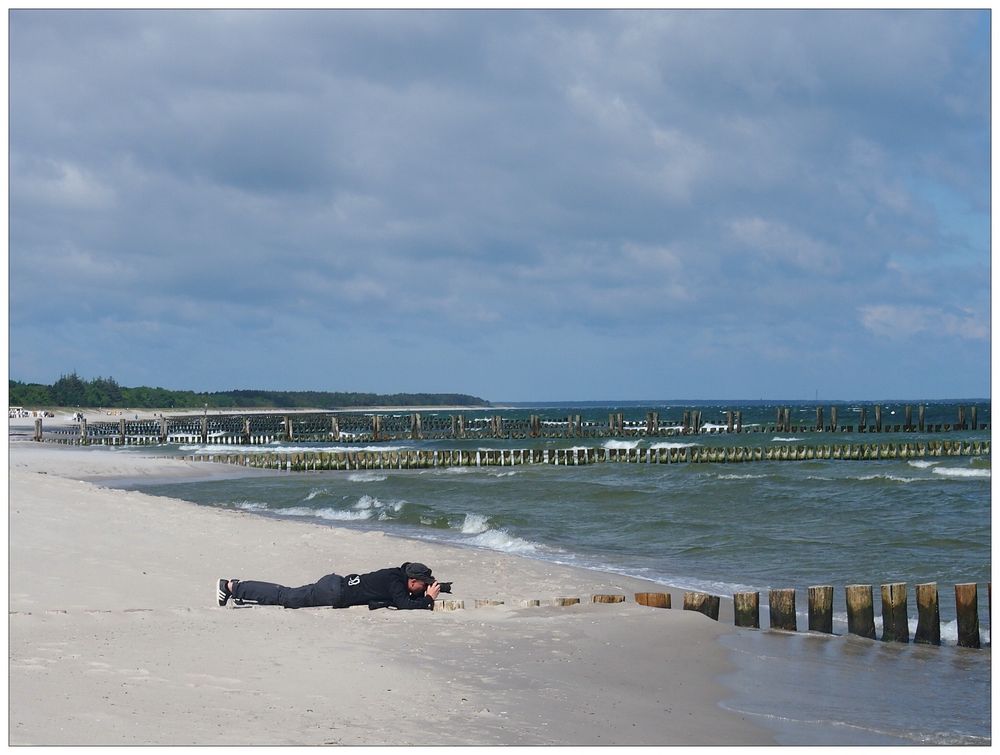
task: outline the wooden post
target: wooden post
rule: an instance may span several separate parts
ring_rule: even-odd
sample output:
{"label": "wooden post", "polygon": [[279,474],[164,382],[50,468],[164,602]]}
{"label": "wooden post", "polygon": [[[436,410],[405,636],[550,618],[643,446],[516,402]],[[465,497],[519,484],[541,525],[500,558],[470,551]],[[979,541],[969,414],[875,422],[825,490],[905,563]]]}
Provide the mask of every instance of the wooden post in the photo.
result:
{"label": "wooden post", "polygon": [[728,410],[726,413],[727,433],[732,433],[734,430],[734,413],[732,410]]}
{"label": "wooden post", "polygon": [[845,589],[848,618],[848,633],[872,639],[876,639],[874,621],[873,596],[871,585],[847,585]]}
{"label": "wooden post", "polygon": [[914,643],[937,645],[941,644],[939,597],[936,582],[915,585],[918,616],[918,622],[914,638]]}
{"label": "wooden post", "polygon": [[823,410],[822,406],[817,406],[816,411],[816,430],[820,432],[824,430],[824,423]]}
{"label": "wooden post", "polygon": [[744,592],[733,594],[735,626],[742,627],[759,629],[760,625],[759,616],[759,592]]}
{"label": "wooden post", "polygon": [[592,596],[592,603],[623,603],[625,600],[625,595],[611,594],[596,594]]}
{"label": "wooden post", "polygon": [[833,630],[832,623],[833,609],[832,611],[833,591],[833,586],[809,586],[808,591],[808,630],[812,631],[832,634]]}
{"label": "wooden post", "polygon": [[958,421],[955,429],[965,429],[965,407],[960,405],[958,408]]}
{"label": "wooden post", "polygon": [[34,441],[40,442],[42,439],[42,419],[37,417],[34,421]]}
{"label": "wooden post", "polygon": [[838,430],[838,411],[836,406],[831,406],[830,410],[831,418],[831,429],[834,433]]}
{"label": "wooden post", "polygon": [[207,443],[208,435],[208,429],[207,416],[203,416],[201,419],[201,443]]}
{"label": "wooden post", "polygon": [[536,607],[541,605],[541,601],[538,599],[523,599],[518,602],[518,607]]}
{"label": "wooden post", "polygon": [[978,609],[978,596],[976,583],[955,584],[956,606],[956,611],[958,622],[958,645],[962,647],[980,648]]}
{"label": "wooden post", "polygon": [[160,425],[160,435],[159,439],[161,443],[167,442],[169,436],[168,423],[167,419],[161,416]]}
{"label": "wooden post", "polygon": [[736,432],[741,434],[742,430],[742,411],[737,409],[736,416]]}
{"label": "wooden post", "polygon": [[907,612],[907,592],[905,583],[882,584],[881,590],[882,604],[883,630],[882,641],[894,642],[909,643],[909,634]]}
{"label": "wooden post", "polygon": [[711,595],[698,592],[685,592],[683,606],[683,610],[690,610],[699,612],[718,622],[720,600],[719,596]]}
{"label": "wooden post", "polygon": [[861,407],[860,410],[859,428],[859,432],[867,432],[867,407]]}
{"label": "wooden post", "polygon": [[464,601],[460,600],[445,600],[439,599],[435,601],[433,608],[434,611],[451,611],[464,609]]}
{"label": "wooden post", "polygon": [[555,606],[568,606],[578,604],[580,603],[580,599],[577,597],[557,597],[552,600],[552,604]]}
{"label": "wooden post", "polygon": [[795,611],[795,591],[793,587],[786,589],[770,589],[769,596],[770,628],[788,631],[796,631],[797,627]]}
{"label": "wooden post", "polygon": [[671,607],[671,594],[663,593],[640,592],[642,593],[635,593],[635,600],[637,604],[645,606],[670,609]]}
{"label": "wooden post", "polygon": [[126,438],[126,421],[124,417],[119,420],[119,435],[120,443],[124,445]]}
{"label": "wooden post", "polygon": [[975,406],[970,406],[971,421],[971,425],[970,429],[974,430],[978,430],[977,407]]}
{"label": "wooden post", "polygon": [[417,440],[421,439],[422,435],[421,428],[421,418],[419,413],[413,413],[411,416],[411,438]]}
{"label": "wooden post", "polygon": [[882,421],[881,404],[876,404],[874,408],[875,414],[875,431],[881,434],[882,430]]}
{"label": "wooden post", "polygon": [[504,601],[500,600],[488,599],[475,599],[475,608],[490,607],[495,606],[504,605]]}
{"label": "wooden post", "polygon": [[913,429],[912,424],[912,407],[909,405],[905,405],[905,421],[904,430],[908,432]]}

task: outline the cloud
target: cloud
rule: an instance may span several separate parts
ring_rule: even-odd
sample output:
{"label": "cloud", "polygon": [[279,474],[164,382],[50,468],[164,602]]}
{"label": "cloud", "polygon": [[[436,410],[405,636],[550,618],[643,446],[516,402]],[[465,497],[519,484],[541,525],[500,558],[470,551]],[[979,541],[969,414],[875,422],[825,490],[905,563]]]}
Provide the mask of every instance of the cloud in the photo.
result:
{"label": "cloud", "polygon": [[[546,376],[563,376],[584,399],[605,386],[611,347],[651,360],[633,390],[656,396],[669,370],[672,394],[728,390],[726,365],[737,359],[779,385],[797,386],[806,362],[843,375],[875,358],[871,336],[953,334],[940,356],[980,376],[989,357],[980,313],[988,310],[989,202],[988,11],[66,11],[16,10],[10,22],[10,353],[12,376],[42,381],[87,363],[127,384],[139,368],[205,384],[265,370],[256,351],[284,355],[302,385],[335,388],[347,364],[380,366],[349,375],[359,388],[408,390],[451,381],[449,389],[515,399],[507,384],[532,392],[512,365],[527,363]],[[197,344],[198,320],[227,329],[232,343]],[[502,352],[500,333],[517,335],[517,360]],[[569,365],[578,353],[591,356],[594,374]],[[206,366],[182,375],[176,366],[194,356]],[[677,371],[676,354],[698,355]],[[425,364],[426,375],[395,367]]]}
{"label": "cloud", "polygon": [[979,341],[988,341],[990,337],[990,330],[988,318],[982,314],[967,310],[956,312],[933,307],[903,306],[881,304],[862,307],[858,312],[865,327],[877,336],[900,339],[907,339],[917,335],[928,333],[934,335],[953,335],[965,339]]}

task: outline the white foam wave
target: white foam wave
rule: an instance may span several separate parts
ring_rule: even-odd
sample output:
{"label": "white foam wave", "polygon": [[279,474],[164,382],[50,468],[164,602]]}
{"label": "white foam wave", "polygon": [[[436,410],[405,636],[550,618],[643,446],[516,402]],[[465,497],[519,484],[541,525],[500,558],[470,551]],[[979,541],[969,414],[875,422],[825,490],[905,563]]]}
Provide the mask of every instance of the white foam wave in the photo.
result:
{"label": "white foam wave", "polygon": [[912,460],[907,462],[909,465],[916,468],[923,469],[929,468],[935,465],[941,463],[937,461],[921,460]]}
{"label": "white foam wave", "polygon": [[347,476],[347,480],[354,482],[378,482],[385,481],[389,477],[386,475],[371,471],[360,472],[352,473]]}
{"label": "white foam wave", "polygon": [[716,479],[723,480],[735,480],[758,479],[762,479],[767,477],[767,475],[755,474],[719,474]]}
{"label": "white foam wave", "polygon": [[659,442],[650,446],[651,449],[680,449],[692,447],[698,447],[702,444],[693,442],[684,443],[674,442]]}
{"label": "white foam wave", "polygon": [[491,476],[499,478],[515,476],[519,474],[517,471],[513,471],[498,472],[494,472],[490,473]]}
{"label": "white foam wave", "polygon": [[295,517],[314,517],[322,519],[341,521],[364,520],[372,517],[372,511],[356,511],[328,508],[297,507],[279,508],[273,509],[262,503],[249,501],[235,503],[237,508],[247,511],[265,511],[273,515]]}
{"label": "white foam wave", "polygon": [[480,534],[485,532],[489,529],[487,517],[479,514],[467,513],[463,522],[461,529],[462,534]]}
{"label": "white foam wave", "polygon": [[606,449],[636,449],[639,445],[640,441],[608,440],[602,445]]}
{"label": "white foam wave", "polygon": [[861,481],[884,480],[895,482],[908,483],[926,481],[922,478],[905,477],[889,474],[880,474],[878,475],[870,475],[853,478]]}
{"label": "white foam wave", "polygon": [[222,454],[245,453],[261,454],[265,453],[276,454],[284,454],[318,452],[396,451],[409,450],[408,446],[392,446],[326,445],[296,446],[282,445],[280,441],[262,445],[218,444],[183,444],[178,447],[180,451],[199,454]]}
{"label": "white foam wave", "polygon": [[356,510],[372,512],[378,510],[398,512],[402,509],[405,504],[405,500],[399,500],[384,502],[375,497],[365,494],[360,497],[353,507]]}
{"label": "white foam wave", "polygon": [[948,477],[973,478],[991,478],[991,469],[948,468],[946,467],[938,467],[933,469],[933,473]]}
{"label": "white foam wave", "polygon": [[304,500],[307,502],[312,500],[319,496],[325,495],[329,495],[329,490],[325,488],[318,488],[310,491]]}
{"label": "white foam wave", "polygon": [[489,529],[473,537],[467,542],[475,546],[508,553],[534,553],[538,548],[537,544],[511,535],[504,530]]}
{"label": "white foam wave", "polygon": [[772,442],[803,442],[804,440],[803,438],[793,437],[783,437],[777,436],[771,439]]}

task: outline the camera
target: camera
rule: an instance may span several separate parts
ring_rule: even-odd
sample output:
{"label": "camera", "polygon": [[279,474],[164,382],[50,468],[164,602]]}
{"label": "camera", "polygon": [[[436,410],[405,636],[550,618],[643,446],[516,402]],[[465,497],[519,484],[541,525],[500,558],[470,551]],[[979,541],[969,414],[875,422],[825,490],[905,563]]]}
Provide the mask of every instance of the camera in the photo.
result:
{"label": "camera", "polygon": [[453,582],[438,582],[437,584],[439,585],[441,593],[446,593],[450,594],[452,592],[452,588]]}

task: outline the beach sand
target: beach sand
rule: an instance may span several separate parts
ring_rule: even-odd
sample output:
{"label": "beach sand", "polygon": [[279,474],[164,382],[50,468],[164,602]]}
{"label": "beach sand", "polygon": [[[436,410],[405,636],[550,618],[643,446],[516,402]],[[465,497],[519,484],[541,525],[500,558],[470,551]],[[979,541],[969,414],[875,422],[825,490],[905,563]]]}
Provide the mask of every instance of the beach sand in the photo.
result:
{"label": "beach sand", "polygon": [[[245,473],[249,470],[143,457],[141,453],[12,442],[9,447],[9,743],[40,745],[240,744],[459,745],[769,744],[772,734],[718,704],[728,693],[717,679],[736,670],[720,640],[732,627],[693,612],[647,608],[633,603],[633,592],[665,589],[639,580],[511,556],[220,509],[99,486],[103,479]],[[426,611],[216,606],[214,592],[217,577],[263,579],[298,586],[330,572],[364,572],[410,560],[428,563],[440,579],[455,581],[453,598],[466,602],[464,611]],[[517,607],[520,600],[562,597],[580,597],[577,607]],[[627,594],[625,604],[592,604],[592,594]],[[475,608],[475,599],[504,600],[503,606]]]}

